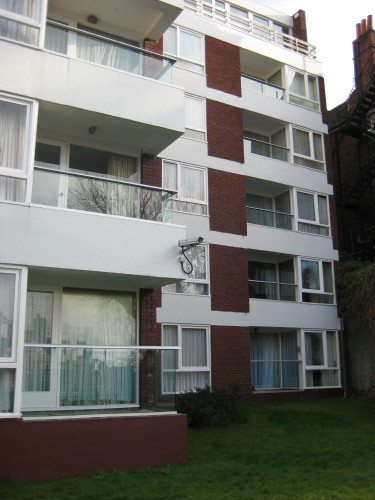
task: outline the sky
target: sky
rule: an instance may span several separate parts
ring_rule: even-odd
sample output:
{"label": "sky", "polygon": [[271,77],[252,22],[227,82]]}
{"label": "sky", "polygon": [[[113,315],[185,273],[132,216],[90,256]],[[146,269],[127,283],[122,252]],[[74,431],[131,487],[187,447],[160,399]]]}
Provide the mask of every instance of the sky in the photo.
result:
{"label": "sky", "polygon": [[327,108],[330,109],[345,101],[354,84],[353,59],[352,43],[356,36],[356,24],[372,13],[375,25],[375,0],[256,0],[261,4],[266,5],[287,14],[292,15],[300,9],[305,10],[306,14],[308,41],[317,46],[317,57],[323,64],[323,73],[325,80],[327,103]]}

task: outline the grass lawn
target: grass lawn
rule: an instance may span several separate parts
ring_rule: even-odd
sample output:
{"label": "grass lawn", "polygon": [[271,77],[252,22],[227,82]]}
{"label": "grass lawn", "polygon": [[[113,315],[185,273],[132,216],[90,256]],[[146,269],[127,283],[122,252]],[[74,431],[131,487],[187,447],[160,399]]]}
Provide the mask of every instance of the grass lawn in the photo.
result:
{"label": "grass lawn", "polygon": [[111,474],[95,473],[83,477],[39,483],[26,483],[6,482],[0,483],[0,499],[71,499],[75,498],[126,499],[185,499],[300,498],[375,499],[375,400],[348,399],[344,400],[305,401],[265,404],[248,407],[249,420],[247,424],[209,429],[189,430],[189,460],[187,466],[171,466],[140,471],[116,472]]}

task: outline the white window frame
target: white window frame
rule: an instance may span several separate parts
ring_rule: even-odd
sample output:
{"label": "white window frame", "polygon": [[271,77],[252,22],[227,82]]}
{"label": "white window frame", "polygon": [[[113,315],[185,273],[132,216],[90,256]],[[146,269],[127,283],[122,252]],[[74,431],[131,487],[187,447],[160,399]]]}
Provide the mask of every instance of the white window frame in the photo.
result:
{"label": "white window frame", "polygon": [[[208,212],[208,181],[207,168],[189,164],[173,160],[163,159],[163,170],[165,163],[174,163],[176,166],[176,174],[177,184],[176,188],[177,194],[175,200],[184,202],[189,203],[198,204],[207,206],[207,214]],[[192,198],[186,198],[180,195],[182,186],[181,181],[182,176],[181,172],[181,168],[189,168],[189,169],[202,171],[204,176],[204,201]],[[190,211],[186,213],[191,213]]]}
{"label": "white window frame", "polygon": [[[300,294],[299,301],[305,304],[310,304],[326,306],[332,306],[336,305],[336,297],[335,278],[333,261],[328,259],[319,259],[310,257],[300,256],[298,259],[298,266],[299,286]],[[302,269],[302,260],[310,261],[318,263],[319,281],[320,289],[307,289],[303,288]],[[302,293],[317,294],[322,295],[333,296],[333,302],[329,304],[317,302],[303,302],[302,297]],[[332,281],[333,289],[332,293],[324,291],[324,284],[323,263],[329,263],[331,267],[332,273]]]}
{"label": "white window frame", "polygon": [[[182,137],[186,138],[190,140],[194,140],[200,142],[207,142],[207,130],[206,107],[206,99],[202,97],[187,93],[185,93],[185,98],[192,99],[198,101],[202,103],[202,117],[203,127],[202,129],[193,127],[189,127],[185,122],[185,133]],[[189,130],[202,133],[204,134],[204,138],[202,139],[197,139],[189,137],[186,137],[186,131],[190,131]]]}
{"label": "white window frame", "polygon": [[[308,390],[312,390],[330,388],[341,388],[341,372],[340,347],[339,340],[338,331],[334,329],[319,330],[315,329],[303,329],[301,333],[301,345],[303,365],[303,383],[304,389]],[[324,362],[323,365],[307,365],[306,358],[306,346],[305,337],[306,333],[321,333],[322,335],[323,358]],[[338,371],[338,385],[330,386],[316,386],[312,387],[306,385],[306,371]],[[337,367],[328,367],[327,331],[331,332],[335,332],[337,363]]]}
{"label": "white window frame", "polygon": [[[35,46],[39,47],[43,47],[44,43],[45,25],[47,9],[47,0],[36,0],[36,17],[35,19],[15,13],[5,9],[0,9],[0,16],[8,20],[33,28],[38,29],[38,42]],[[18,40],[1,36],[0,39],[10,41],[13,43],[29,46],[34,46],[33,44],[29,44]]]}
{"label": "white window frame", "polygon": [[[304,128],[299,126],[289,125],[289,132],[291,144],[291,154],[292,158],[291,160],[293,164],[299,167],[310,168],[323,172],[326,172],[326,161],[324,140],[324,136],[322,133],[312,130]],[[293,129],[308,133],[310,150],[312,156],[308,156],[295,152],[294,146]],[[313,135],[315,134],[321,136],[322,148],[322,154],[323,160],[318,160],[314,157],[315,151],[314,152]],[[294,156],[314,162],[321,165],[322,167],[321,169],[312,167],[307,165],[298,164],[294,163]]]}
{"label": "white window frame", "polygon": [[[173,52],[164,51],[164,54],[168,56],[174,57],[183,61],[185,61],[193,65],[196,65],[202,68],[202,71],[199,71],[199,73],[204,74],[205,68],[205,45],[204,41],[205,39],[205,35],[190,29],[176,25],[172,25],[171,28],[176,28],[176,54],[172,53]],[[201,40],[201,60],[192,59],[181,55],[181,32],[185,32],[192,35],[199,37]],[[193,71],[195,70],[191,68],[182,67],[182,69]]]}
{"label": "white window frame", "polygon": [[0,272],[12,274],[16,274],[15,300],[14,307],[14,320],[12,346],[12,354],[11,358],[0,358],[0,370],[5,369],[13,370],[15,374],[15,381],[13,407],[13,412],[0,412],[0,419],[19,417],[21,413],[22,385],[23,343],[24,345],[24,329],[26,305],[27,282],[28,268],[20,266],[9,266],[1,263]]}
{"label": "white window frame", "polygon": [[[177,327],[177,346],[179,348],[176,352],[176,369],[171,370],[176,373],[209,372],[209,385],[211,385],[211,343],[210,326],[206,325],[188,324],[166,323],[162,323],[162,346],[164,346],[164,326],[172,326]],[[191,367],[182,366],[182,329],[201,329],[206,331],[206,345],[207,361],[207,365],[198,367],[197,366]],[[162,394],[181,394],[181,392],[165,392],[163,386],[162,390]]]}
{"label": "white window frame", "polygon": [[[296,215],[295,219],[296,221],[295,226],[295,230],[301,233],[307,234],[311,234],[315,236],[331,237],[330,215],[329,200],[329,196],[325,194],[313,192],[301,189],[294,188],[293,193],[293,202],[296,210]],[[299,216],[298,205],[298,193],[313,195],[314,205],[315,220],[304,219]],[[305,231],[299,230],[299,223],[309,224],[321,227],[324,227],[328,229],[328,235],[321,235],[313,233],[309,233]],[[320,196],[325,197],[327,201],[327,212],[328,224],[322,224],[319,220],[319,214],[318,197]]]}
{"label": "white window frame", "polygon": [[[318,78],[316,75],[310,74],[295,68],[291,67],[286,67],[286,73],[287,71],[286,80],[287,84],[285,87],[287,95],[287,99],[289,103],[298,106],[320,113],[320,95],[319,91]],[[290,90],[289,80],[289,76],[290,70],[303,76],[304,80],[304,86],[306,95],[302,95],[297,93]],[[308,80],[309,77],[314,78],[316,82],[316,86],[318,99],[317,101],[312,98],[309,93],[309,89]],[[304,106],[304,105],[300,103],[290,102],[290,96],[294,96],[300,99],[307,101],[317,105],[318,109],[314,109],[308,106]]]}
{"label": "white window frame", "polygon": [[24,145],[23,169],[17,169],[0,165],[0,175],[6,177],[24,180],[26,184],[25,191],[25,198],[24,202],[19,202],[8,200],[1,200],[1,203],[14,203],[29,204],[31,199],[33,164],[35,147],[37,123],[38,103],[37,101],[25,98],[20,98],[4,93],[0,93],[0,101],[4,101],[19,105],[26,106],[25,134]]}

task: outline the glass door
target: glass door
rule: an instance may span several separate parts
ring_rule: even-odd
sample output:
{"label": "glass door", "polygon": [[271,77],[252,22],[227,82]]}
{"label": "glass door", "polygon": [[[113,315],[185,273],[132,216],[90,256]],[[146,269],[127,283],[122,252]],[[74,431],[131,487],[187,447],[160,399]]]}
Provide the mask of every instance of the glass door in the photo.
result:
{"label": "glass door", "polygon": [[49,347],[47,345],[57,343],[57,323],[55,319],[54,310],[57,306],[54,291],[29,290],[27,294],[25,333],[24,367],[23,372],[23,409],[36,409],[55,408],[57,405],[57,395],[58,349]]}

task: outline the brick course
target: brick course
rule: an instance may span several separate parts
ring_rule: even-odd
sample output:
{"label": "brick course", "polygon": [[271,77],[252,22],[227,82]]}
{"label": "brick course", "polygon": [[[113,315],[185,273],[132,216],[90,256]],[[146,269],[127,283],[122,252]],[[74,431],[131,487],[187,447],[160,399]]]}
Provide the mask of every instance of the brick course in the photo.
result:
{"label": "brick course", "polygon": [[220,102],[207,99],[207,127],[208,155],[234,161],[244,163],[243,132],[243,110]]}
{"label": "brick course", "polygon": [[210,230],[243,235],[247,235],[246,204],[246,180],[245,176],[222,171],[214,169],[208,169],[209,208],[210,220]]}
{"label": "brick course", "polygon": [[207,74],[207,86],[212,88],[238,96],[241,96],[241,86],[240,51],[239,47],[209,36],[205,36],[206,76]]}
{"label": "brick course", "polygon": [[247,249],[210,244],[210,269],[211,291],[211,309],[220,311],[249,312],[248,275],[248,268]]}

